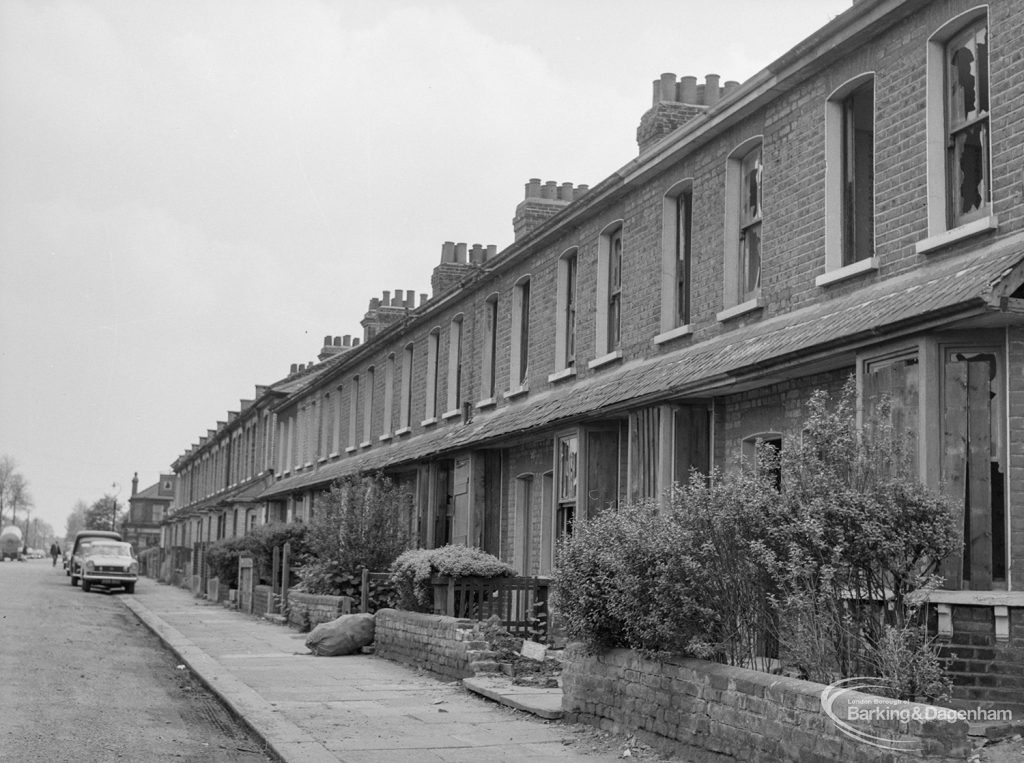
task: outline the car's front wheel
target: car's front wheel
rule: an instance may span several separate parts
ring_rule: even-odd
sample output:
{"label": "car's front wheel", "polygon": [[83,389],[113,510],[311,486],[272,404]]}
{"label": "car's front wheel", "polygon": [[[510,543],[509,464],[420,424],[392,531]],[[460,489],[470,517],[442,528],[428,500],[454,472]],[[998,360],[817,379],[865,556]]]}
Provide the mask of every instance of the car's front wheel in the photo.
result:
{"label": "car's front wheel", "polygon": [[125,593],[130,594],[134,594],[135,586],[135,582],[129,582],[124,584]]}
{"label": "car's front wheel", "polygon": [[82,591],[88,593],[91,589],[91,581],[83,579],[82,582]]}

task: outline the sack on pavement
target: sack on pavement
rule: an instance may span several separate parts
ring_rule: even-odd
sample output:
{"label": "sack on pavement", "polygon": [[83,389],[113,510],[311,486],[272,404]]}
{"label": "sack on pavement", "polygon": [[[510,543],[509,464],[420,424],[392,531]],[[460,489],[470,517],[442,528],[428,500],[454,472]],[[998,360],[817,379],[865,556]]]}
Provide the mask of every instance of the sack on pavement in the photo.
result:
{"label": "sack on pavement", "polygon": [[315,656],[338,656],[356,653],[363,647],[373,643],[375,632],[374,615],[365,613],[359,614],[343,615],[334,620],[317,625],[310,633],[305,642],[306,646]]}

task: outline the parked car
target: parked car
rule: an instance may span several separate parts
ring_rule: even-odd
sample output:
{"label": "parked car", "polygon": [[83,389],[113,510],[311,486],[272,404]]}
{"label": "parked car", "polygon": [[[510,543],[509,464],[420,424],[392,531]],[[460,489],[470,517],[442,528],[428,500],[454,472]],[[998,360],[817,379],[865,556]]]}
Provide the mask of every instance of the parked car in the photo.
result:
{"label": "parked car", "polygon": [[71,579],[71,586],[77,586],[81,575],[84,551],[83,546],[86,546],[96,540],[106,540],[121,541],[122,537],[119,533],[112,531],[90,530],[84,530],[77,533],[73,544],[67,568],[67,574]]}
{"label": "parked car", "polygon": [[104,539],[95,539],[85,546],[81,573],[82,591],[89,592],[94,584],[106,587],[123,587],[126,593],[133,594],[138,575],[138,562],[130,543]]}

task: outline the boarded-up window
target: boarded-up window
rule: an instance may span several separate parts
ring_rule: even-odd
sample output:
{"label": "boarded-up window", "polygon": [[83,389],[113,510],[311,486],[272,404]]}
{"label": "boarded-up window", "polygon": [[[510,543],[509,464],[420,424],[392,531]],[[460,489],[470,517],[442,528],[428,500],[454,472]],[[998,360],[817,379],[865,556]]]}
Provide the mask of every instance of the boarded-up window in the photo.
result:
{"label": "boarded-up window", "polygon": [[673,412],[673,481],[683,485],[689,482],[692,469],[706,475],[710,469],[710,427],[707,407],[702,405],[679,406]]}
{"label": "boarded-up window", "polygon": [[911,474],[918,475],[919,399],[920,374],[917,354],[871,361],[865,365],[863,392],[864,421],[869,426],[884,416],[896,434],[906,438],[908,462],[908,468]]}
{"label": "boarded-up window", "polygon": [[588,517],[593,517],[605,509],[617,507],[619,476],[619,430],[615,429],[589,430],[586,435],[587,448],[586,453],[587,460],[586,473],[586,508]]}
{"label": "boarded-up window", "polygon": [[658,494],[659,445],[660,433],[660,408],[651,407],[631,412],[629,417],[629,497],[633,501],[656,498]]}
{"label": "boarded-up window", "polygon": [[948,588],[991,589],[993,581],[1006,581],[1005,475],[1003,435],[1001,423],[1003,405],[997,352],[948,350],[944,356],[942,442],[942,481],[946,491],[962,509],[963,552],[962,558],[949,560],[943,570]]}

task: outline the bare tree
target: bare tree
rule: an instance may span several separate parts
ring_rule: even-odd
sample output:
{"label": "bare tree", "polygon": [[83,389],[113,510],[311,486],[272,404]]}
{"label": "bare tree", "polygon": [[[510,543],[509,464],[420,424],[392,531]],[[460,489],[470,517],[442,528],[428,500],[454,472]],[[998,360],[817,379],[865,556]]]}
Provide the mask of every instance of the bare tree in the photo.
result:
{"label": "bare tree", "polygon": [[90,507],[80,498],[76,503],[71,513],[66,520],[65,537],[66,542],[73,542],[75,535],[80,531],[86,528],[86,518]]}
{"label": "bare tree", "polygon": [[3,516],[4,508],[7,503],[8,490],[12,479],[17,472],[17,466],[15,460],[7,454],[0,458],[0,526],[3,526]]}

